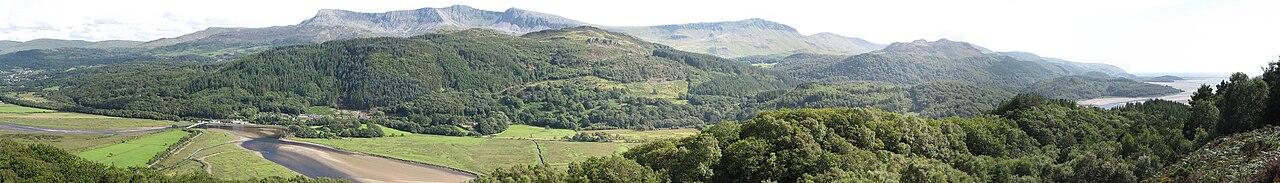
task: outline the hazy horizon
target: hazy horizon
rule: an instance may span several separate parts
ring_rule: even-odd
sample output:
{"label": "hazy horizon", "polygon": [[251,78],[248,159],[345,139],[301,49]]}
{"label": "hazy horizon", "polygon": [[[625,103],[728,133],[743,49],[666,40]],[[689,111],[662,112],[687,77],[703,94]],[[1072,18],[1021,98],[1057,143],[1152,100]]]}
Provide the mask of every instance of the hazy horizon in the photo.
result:
{"label": "hazy horizon", "polygon": [[557,15],[587,23],[610,26],[637,26],[729,21],[760,18],[788,25],[807,35],[825,32],[864,39],[881,44],[921,39],[934,40],[943,38],[973,43],[998,51],[1024,51],[1074,61],[1115,65],[1133,73],[1258,73],[1256,69],[1280,56],[1280,45],[1267,43],[1280,39],[1280,35],[1270,33],[1278,16],[1269,16],[1268,7],[1280,7],[1280,1],[1183,1],[1179,0],[1052,2],[982,1],[968,2],[934,1],[904,1],[886,2],[872,1],[838,2],[794,1],[782,2],[664,1],[629,2],[555,1],[441,1],[419,2],[390,1],[375,3],[340,1],[249,1],[187,2],[145,1],[81,2],[77,1],[37,2],[0,0],[0,19],[9,23],[0,25],[0,40],[24,41],[43,38],[98,41],[105,40],[146,41],[183,35],[211,27],[258,27],[292,25],[311,17],[320,9],[341,9],[362,12],[379,12],[462,5],[493,11],[517,8]]}

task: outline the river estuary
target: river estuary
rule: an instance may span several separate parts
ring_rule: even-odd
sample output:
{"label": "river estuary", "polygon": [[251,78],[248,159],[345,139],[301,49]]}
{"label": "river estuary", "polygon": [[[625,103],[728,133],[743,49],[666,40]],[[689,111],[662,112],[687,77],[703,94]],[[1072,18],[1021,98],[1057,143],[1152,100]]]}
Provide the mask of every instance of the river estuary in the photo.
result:
{"label": "river estuary", "polygon": [[1149,83],[1170,86],[1177,89],[1182,90],[1182,92],[1167,95],[1143,97],[1110,97],[1090,99],[1078,101],[1078,103],[1082,105],[1095,106],[1105,108],[1111,108],[1121,106],[1128,103],[1140,102],[1152,99],[1160,99],[1174,101],[1186,104],[1190,99],[1192,94],[1202,85],[1207,85],[1214,86],[1227,78],[1211,77],[1193,77],[1191,78],[1185,78],[1185,80],[1179,80],[1172,82],[1146,82]]}

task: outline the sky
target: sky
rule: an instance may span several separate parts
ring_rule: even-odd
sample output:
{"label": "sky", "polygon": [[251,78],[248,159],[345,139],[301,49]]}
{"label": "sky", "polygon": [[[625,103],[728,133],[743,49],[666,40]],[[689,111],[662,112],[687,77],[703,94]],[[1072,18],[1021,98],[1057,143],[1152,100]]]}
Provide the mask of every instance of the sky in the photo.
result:
{"label": "sky", "polygon": [[750,1],[664,0],[605,1],[593,0],[473,0],[387,1],[365,0],[290,0],[144,1],[0,0],[0,40],[24,41],[41,38],[85,40],[133,40],[142,41],[178,36],[212,27],[264,27],[296,24],[311,17],[320,9],[341,9],[362,12],[381,12],[456,5],[466,5],[485,10],[502,11],[512,7],[558,15],[593,24],[613,26],[634,26],[727,21],[760,18],[789,25],[804,34],[829,32],[883,44],[921,39],[934,40],[944,38],[972,43],[997,51],[1024,51],[1073,61],[1113,64],[1133,73],[1224,73],[1240,71],[1256,74],[1268,62],[1280,59],[1280,0],[1123,0],[1032,1],[1028,0],[975,0],[971,1],[937,0]]}

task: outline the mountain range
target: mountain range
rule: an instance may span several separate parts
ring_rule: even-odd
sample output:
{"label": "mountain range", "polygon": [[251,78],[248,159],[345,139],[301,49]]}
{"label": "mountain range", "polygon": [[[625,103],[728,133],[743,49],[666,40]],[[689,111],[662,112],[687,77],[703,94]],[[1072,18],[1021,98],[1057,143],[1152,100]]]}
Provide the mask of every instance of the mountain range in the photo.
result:
{"label": "mountain range", "polygon": [[92,42],[88,41],[76,40],[43,39],[37,39],[23,42],[13,41],[6,41],[0,40],[0,54],[8,53],[27,50],[42,49],[69,48],[127,48],[139,46],[142,42],[135,41],[115,40]]}

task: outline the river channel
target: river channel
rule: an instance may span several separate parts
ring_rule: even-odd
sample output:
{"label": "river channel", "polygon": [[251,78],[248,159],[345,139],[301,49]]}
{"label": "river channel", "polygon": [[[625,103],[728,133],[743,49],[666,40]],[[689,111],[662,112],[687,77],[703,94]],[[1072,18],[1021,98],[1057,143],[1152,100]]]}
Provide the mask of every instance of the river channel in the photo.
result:
{"label": "river channel", "polygon": [[343,179],[358,182],[463,182],[476,178],[472,174],[442,167],[374,156],[358,153],[349,152],[315,144],[280,139],[278,134],[281,129],[256,127],[212,127],[224,130],[228,130],[243,138],[249,138],[239,144],[243,148],[257,152],[268,160],[283,166],[305,176],[314,178],[325,177]]}

